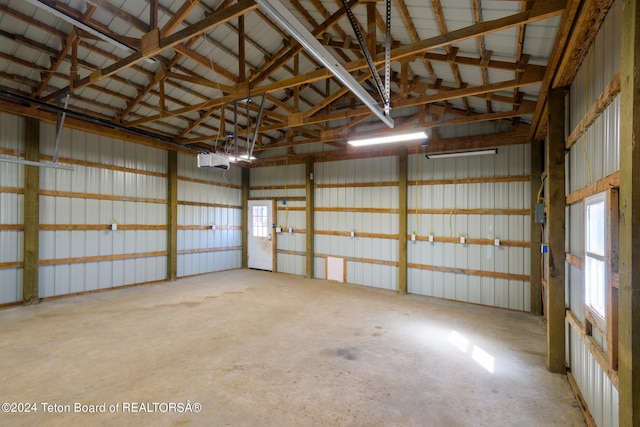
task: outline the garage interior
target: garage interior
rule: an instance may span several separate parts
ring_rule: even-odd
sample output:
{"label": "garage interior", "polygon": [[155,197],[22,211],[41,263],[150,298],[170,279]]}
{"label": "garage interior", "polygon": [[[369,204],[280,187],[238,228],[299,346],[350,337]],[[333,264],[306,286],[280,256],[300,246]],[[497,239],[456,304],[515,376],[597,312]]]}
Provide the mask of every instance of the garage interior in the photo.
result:
{"label": "garage interior", "polygon": [[[0,365],[6,373],[0,392],[3,408],[0,419],[14,425],[85,423],[275,425],[554,425],[635,426],[640,420],[640,325],[639,254],[640,216],[631,213],[640,196],[640,154],[634,136],[640,133],[638,62],[640,4],[630,0],[379,0],[0,0]],[[188,402],[202,404],[200,411],[110,411],[90,414],[74,412],[74,403]],[[30,401],[40,411],[24,413]]]}

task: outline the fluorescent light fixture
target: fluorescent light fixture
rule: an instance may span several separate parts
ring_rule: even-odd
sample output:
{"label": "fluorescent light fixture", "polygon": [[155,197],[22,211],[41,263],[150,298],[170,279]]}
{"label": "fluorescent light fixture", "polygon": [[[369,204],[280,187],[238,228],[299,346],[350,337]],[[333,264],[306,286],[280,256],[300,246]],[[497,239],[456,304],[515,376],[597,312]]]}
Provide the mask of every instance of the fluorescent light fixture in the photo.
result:
{"label": "fluorescent light fixture", "polygon": [[[136,52],[136,50],[130,46],[118,41],[90,25],[85,23],[46,3],[41,0],[25,0],[29,3],[71,24],[76,27],[85,31],[105,41],[118,48],[132,52]],[[152,58],[145,58],[146,62],[153,63],[156,61]]]}
{"label": "fluorescent light fixture", "polygon": [[375,99],[364,89],[338,61],[302,24],[289,10],[289,9],[278,0],[256,0],[262,10],[268,14],[276,21],[310,53],[316,60],[322,64],[357,97],[384,123],[389,127],[393,129],[394,121],[390,116],[386,115]]}
{"label": "fluorescent light fixture", "polygon": [[52,168],[64,170],[74,171],[74,168],[70,166],[61,164],[56,162],[55,163],[39,162],[31,161],[20,159],[14,159],[10,158],[0,157],[0,161],[4,162],[13,163],[32,166]]}
{"label": "fluorescent light fixture", "polygon": [[244,155],[235,156],[231,155],[229,156],[229,160],[233,162],[242,161],[247,161],[256,160],[257,158],[253,156],[249,156],[248,154],[242,154]]}
{"label": "fluorescent light fixture", "polygon": [[401,142],[423,139],[427,138],[426,132],[422,131],[423,132],[418,132],[403,134],[386,135],[386,136],[368,138],[353,140],[349,140],[348,143],[353,146],[356,147],[372,145],[383,144]]}
{"label": "fluorescent light fixture", "polygon": [[458,157],[472,156],[481,155],[486,155],[497,154],[497,149],[489,149],[485,150],[481,150],[460,152],[443,153],[433,154],[426,154],[426,158],[431,159]]}

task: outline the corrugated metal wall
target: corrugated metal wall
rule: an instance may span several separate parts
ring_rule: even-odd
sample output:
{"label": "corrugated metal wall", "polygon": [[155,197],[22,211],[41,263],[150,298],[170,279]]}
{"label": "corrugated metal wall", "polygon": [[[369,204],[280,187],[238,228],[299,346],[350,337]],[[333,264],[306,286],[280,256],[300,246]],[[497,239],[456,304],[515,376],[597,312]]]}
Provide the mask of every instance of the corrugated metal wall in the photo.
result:
{"label": "corrugated metal wall", "polygon": [[[316,163],[314,176],[316,188],[315,199],[315,254],[314,269],[316,277],[325,278],[326,256],[342,257],[347,259],[346,282],[393,290],[397,290],[398,262],[398,201],[399,197],[398,174],[398,157],[383,157],[378,158]],[[350,237],[350,231],[355,231],[355,237]]]}
{"label": "corrugated metal wall", "polygon": [[[135,284],[165,280],[167,273],[167,190],[167,151],[65,128],[61,137],[60,161],[73,167],[74,171],[40,168],[40,207],[39,296],[43,298]],[[241,175],[239,167],[225,173],[198,169],[194,156],[178,155],[178,275],[183,276],[241,267]],[[0,169],[0,304],[20,302],[22,298],[23,214],[24,166],[2,162]],[[24,149],[24,119],[3,113],[0,117],[0,156],[22,157]],[[53,155],[55,140],[55,126],[40,123],[41,158],[49,162]],[[110,231],[110,224],[117,224],[118,230]]]}
{"label": "corrugated metal wall", "polygon": [[[410,266],[408,292],[438,297],[526,311],[530,310],[530,259],[528,243],[530,239],[530,179],[530,151],[528,146],[511,146],[498,149],[498,155],[465,157],[427,160],[423,155],[409,156],[408,229],[410,234],[415,233],[419,239],[408,243],[408,262]],[[459,237],[464,236],[474,243],[460,244]],[[435,242],[424,241],[431,233]],[[493,246],[496,238],[503,243],[499,246]],[[505,182],[496,182],[496,177],[502,177]],[[410,185],[414,181],[418,181],[418,185]]]}
{"label": "corrugated metal wall", "polygon": [[[433,160],[426,159],[423,154],[408,156],[408,220],[409,234],[416,234],[416,241],[408,243],[408,292],[519,310],[530,310],[529,275],[529,243],[530,163],[528,146],[502,147],[496,156]],[[326,278],[326,260],[328,256],[344,258],[346,262],[346,282],[392,290],[398,290],[399,238],[399,157],[381,157],[353,160],[316,162],[314,169],[315,200],[314,273],[316,278]],[[277,271],[303,275],[305,271],[305,164],[252,169],[250,198],[277,199],[277,224],[284,232],[277,235]],[[471,241],[467,244],[459,244],[459,235],[464,235]],[[436,242],[427,242],[429,234],[434,234]],[[501,246],[493,246],[496,238],[501,240]],[[295,229],[293,234],[288,233],[289,226]]]}
{"label": "corrugated metal wall", "polygon": [[[584,118],[588,110],[620,69],[620,58],[622,2],[616,0],[610,10],[595,40],[570,89],[569,102],[569,132],[576,128]],[[570,150],[567,156],[567,185],[569,194],[581,189],[619,170],[619,135],[620,99],[619,94]],[[567,346],[571,371],[581,392],[598,426],[618,426],[618,393],[581,336],[572,326],[568,323]],[[578,257],[583,257],[583,202],[579,201],[567,207],[567,251]],[[570,310],[580,322],[584,322],[584,282],[582,269],[567,263],[567,299]],[[594,340],[606,346],[606,340],[594,332]]]}
{"label": "corrugated metal wall", "polygon": [[[270,167],[256,168],[250,170],[250,198],[257,199],[276,199],[276,211],[274,215],[276,226],[282,228],[282,232],[276,234],[277,256],[277,271],[291,274],[306,275],[306,192],[305,188],[306,182],[305,171],[307,167],[303,164]],[[289,228],[293,228],[293,233],[289,233]]]}
{"label": "corrugated metal wall", "polygon": [[[0,161],[0,301],[0,305],[22,301],[22,291],[23,271],[22,267],[23,255],[23,240],[24,172],[24,166]],[[24,119],[21,117],[0,113],[0,156],[11,158],[24,158]]]}
{"label": "corrugated metal wall", "polygon": [[[72,165],[76,170],[70,171],[42,168],[40,172],[41,195],[40,200],[40,248],[39,297],[48,297],[166,279],[167,217],[166,197],[167,189],[165,151],[74,130],[63,129],[60,150],[61,161]],[[41,155],[52,156],[55,142],[55,126],[40,123]],[[115,222],[120,228],[116,231],[110,231],[107,226]]]}
{"label": "corrugated metal wall", "polygon": [[[198,169],[196,159],[192,156],[178,154],[178,276],[186,276],[236,268],[240,268],[242,264],[241,236],[242,232],[241,209],[241,169],[232,166],[227,172],[204,169]],[[210,228],[215,225],[215,230]]]}

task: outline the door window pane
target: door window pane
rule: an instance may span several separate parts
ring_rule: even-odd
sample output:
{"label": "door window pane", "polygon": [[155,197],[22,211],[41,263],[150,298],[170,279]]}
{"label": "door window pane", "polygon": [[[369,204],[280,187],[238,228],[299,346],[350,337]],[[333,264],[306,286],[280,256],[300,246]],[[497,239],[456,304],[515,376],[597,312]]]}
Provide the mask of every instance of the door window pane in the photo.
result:
{"label": "door window pane", "polygon": [[252,233],[253,237],[267,237],[268,232],[267,215],[267,206],[253,206],[252,213]]}

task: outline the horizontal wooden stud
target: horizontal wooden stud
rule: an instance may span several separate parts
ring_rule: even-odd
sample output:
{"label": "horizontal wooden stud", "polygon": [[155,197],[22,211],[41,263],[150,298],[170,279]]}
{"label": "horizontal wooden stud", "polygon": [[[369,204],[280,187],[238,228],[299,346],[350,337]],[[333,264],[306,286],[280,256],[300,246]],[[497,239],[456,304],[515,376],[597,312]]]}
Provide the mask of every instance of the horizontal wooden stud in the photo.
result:
{"label": "horizontal wooden stud", "polygon": [[531,213],[530,209],[459,209],[456,208],[452,209],[408,209],[409,214],[441,214],[448,215],[446,214],[459,215],[524,215],[529,216]]}
{"label": "horizontal wooden stud", "polygon": [[305,189],[305,185],[303,184],[296,184],[292,185],[280,185],[258,186],[250,186],[250,191],[274,190],[298,189]]}
{"label": "horizontal wooden stud", "polygon": [[519,175],[515,176],[484,177],[470,178],[447,179],[427,180],[418,180],[408,181],[408,185],[437,185],[460,184],[473,184],[498,183],[521,182],[529,182],[531,178],[530,175]]}
{"label": "horizontal wooden stud", "polygon": [[[165,178],[166,177],[166,173],[143,170],[139,169],[101,163],[62,157],[59,158],[59,163],[93,168],[106,170],[110,170],[141,175]],[[53,161],[53,157],[48,155],[41,155],[39,159],[46,161]]]}
{"label": "horizontal wooden stud", "polygon": [[569,150],[593,124],[620,92],[621,81],[620,80],[620,72],[618,72],[609,83],[593,104],[592,104],[584,118],[580,121],[576,127],[569,136],[566,141],[566,149]]}
{"label": "horizontal wooden stud", "polygon": [[349,188],[372,187],[395,187],[399,186],[399,182],[363,182],[359,183],[353,183],[317,184],[316,183],[315,188]]}
{"label": "horizontal wooden stud", "polygon": [[[211,231],[211,225],[178,225],[178,230],[207,230]],[[242,226],[219,225],[215,225],[215,230],[242,230]]]}
{"label": "horizontal wooden stud", "polygon": [[590,352],[602,370],[608,377],[616,389],[619,389],[619,383],[618,372],[612,369],[609,364],[607,356],[598,343],[594,340],[592,336],[587,335],[584,329],[584,326],[577,317],[571,310],[567,309],[565,313],[565,318],[569,324],[578,334],[588,347]]}
{"label": "horizontal wooden stud", "polygon": [[156,281],[141,282],[135,283],[112,287],[107,288],[103,288],[71,293],[41,298],[41,301],[46,301],[60,299],[68,297],[77,296],[96,293],[106,292],[118,289],[130,288],[149,285],[157,284],[165,282],[165,280],[154,280]]}
{"label": "horizontal wooden stud", "polygon": [[23,231],[24,229],[24,225],[22,224],[0,224],[0,231]]}
{"label": "horizontal wooden stud", "polygon": [[[530,242],[526,241],[518,241],[502,240],[501,238],[499,246],[511,247],[515,247],[530,248]],[[495,242],[494,239],[466,238],[466,244],[471,245],[484,245],[495,246]],[[460,243],[460,237],[433,236],[433,242],[440,243]],[[422,236],[416,235],[416,241],[429,241],[429,236]],[[412,235],[408,235],[409,240]]]}
{"label": "horizontal wooden stud", "polygon": [[76,257],[52,259],[45,259],[38,262],[39,265],[59,265],[81,263],[97,262],[132,259],[143,258],[167,256],[167,251],[156,251],[154,252],[135,253],[127,254],[119,254],[84,257]]}
{"label": "horizontal wooden stud", "polygon": [[569,382],[570,386],[580,405],[587,427],[598,427],[594,420],[582,395],[580,389],[577,384],[573,375],[572,376],[570,366],[567,371],[567,378]]}
{"label": "horizontal wooden stud", "polygon": [[581,270],[585,269],[584,268],[584,261],[582,258],[570,253],[566,253],[566,262],[571,265]]}
{"label": "horizontal wooden stud", "polygon": [[280,212],[291,211],[302,211],[306,212],[306,207],[302,206],[303,207],[300,207],[279,206],[275,209]]}
{"label": "horizontal wooden stud", "polygon": [[290,255],[299,256],[306,256],[306,252],[302,251],[285,250],[279,249],[277,251],[278,254]]}
{"label": "horizontal wooden stud", "polygon": [[0,186],[0,193],[7,193],[20,194],[24,194],[24,190],[23,188],[15,187],[8,187]]}
{"label": "horizontal wooden stud", "polygon": [[85,193],[69,192],[45,190],[40,190],[40,196],[63,197],[71,198],[104,200],[119,201],[125,201],[147,203],[166,204],[168,200],[164,199],[146,198],[140,197],[108,195],[103,194]]}
{"label": "horizontal wooden stud", "polygon": [[200,202],[184,201],[178,201],[178,205],[193,206],[207,207],[220,208],[236,209],[240,209],[243,207],[236,205],[231,205],[215,203]]}
{"label": "horizontal wooden stud", "polygon": [[376,259],[353,257],[343,256],[331,254],[315,254],[315,257],[322,258],[332,257],[336,257],[345,259],[345,261],[350,262],[357,262],[370,264],[383,265],[398,267],[398,262],[396,261],[380,260]]}
{"label": "horizontal wooden stud", "polygon": [[[370,233],[365,232],[361,232],[355,231],[355,238],[371,238],[390,239],[397,240],[400,236],[397,234]],[[315,230],[315,235],[329,235],[336,236],[351,237],[351,231],[342,231],[320,230]]]}
{"label": "horizontal wooden stud", "polygon": [[407,268],[411,268],[434,271],[467,275],[509,280],[530,281],[530,276],[526,275],[478,270],[440,266],[429,265],[413,263],[409,263]]}
{"label": "horizontal wooden stud", "polygon": [[317,212],[341,212],[364,213],[371,213],[394,214],[398,214],[400,209],[392,208],[369,208],[347,207],[316,207],[315,210]]}
{"label": "horizontal wooden stud", "polygon": [[178,180],[180,181],[196,183],[213,186],[241,190],[241,185],[230,184],[228,183],[223,183],[194,178],[181,176],[178,176]]}
{"label": "horizontal wooden stud", "polygon": [[[70,231],[109,231],[111,228],[111,224],[40,224],[39,229],[43,231],[61,231],[65,230]],[[119,224],[118,222],[117,227],[118,231],[123,230],[166,230],[167,226],[163,224]]]}
{"label": "horizontal wooden stud", "polygon": [[592,184],[575,191],[568,195],[565,202],[568,206],[581,201],[588,197],[607,190],[620,187],[620,175],[618,170]]}
{"label": "horizontal wooden stud", "polygon": [[7,155],[17,157],[24,157],[26,153],[16,150],[4,148],[0,148],[0,154],[5,155]]}
{"label": "horizontal wooden stud", "polygon": [[20,261],[15,261],[17,262],[0,262],[0,269],[6,269],[23,268],[24,264],[24,263]]}
{"label": "horizontal wooden stud", "polygon": [[226,247],[206,248],[188,249],[178,250],[178,255],[192,254],[207,253],[218,252],[235,251],[242,250],[242,246],[234,246],[230,247]]}

